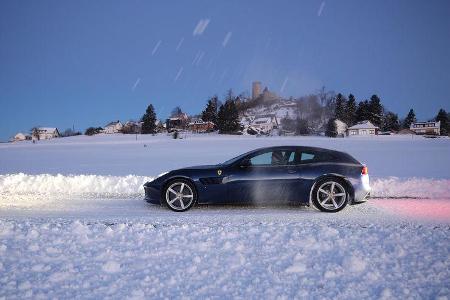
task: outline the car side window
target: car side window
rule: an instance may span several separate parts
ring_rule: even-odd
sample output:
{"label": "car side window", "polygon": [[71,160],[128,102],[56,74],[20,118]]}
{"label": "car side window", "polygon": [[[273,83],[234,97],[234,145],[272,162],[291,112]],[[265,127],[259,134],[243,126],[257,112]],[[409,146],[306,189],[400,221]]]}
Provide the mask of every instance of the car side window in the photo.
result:
{"label": "car side window", "polygon": [[252,166],[258,166],[267,165],[271,165],[272,156],[272,152],[267,152],[251,157],[250,160]]}
{"label": "car side window", "polygon": [[317,161],[317,157],[318,158],[316,154],[312,152],[310,152],[298,150],[299,151],[295,152],[295,158],[293,163],[291,164],[300,164],[309,163]]}
{"label": "car side window", "polygon": [[285,155],[286,157],[286,161],[288,165],[294,165],[296,164],[295,159],[295,151],[287,151]]}
{"label": "car side window", "polygon": [[301,162],[309,162],[313,160],[314,160],[315,156],[314,154],[310,153],[302,152],[301,155]]}
{"label": "car side window", "polygon": [[273,165],[271,166],[283,165],[292,164],[290,163],[294,162],[295,156],[295,152],[291,151],[282,150],[274,150],[276,151],[271,151],[259,154],[250,158],[250,162],[252,166],[268,166]]}

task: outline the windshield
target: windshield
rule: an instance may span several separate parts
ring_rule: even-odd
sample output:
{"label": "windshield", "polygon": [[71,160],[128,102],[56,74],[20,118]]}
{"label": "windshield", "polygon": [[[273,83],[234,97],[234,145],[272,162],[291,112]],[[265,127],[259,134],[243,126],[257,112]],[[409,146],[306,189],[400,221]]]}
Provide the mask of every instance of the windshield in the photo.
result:
{"label": "windshield", "polygon": [[245,157],[246,156],[256,151],[254,150],[252,151],[250,151],[233,158],[230,159],[220,164],[223,165],[229,165],[233,164],[238,161]]}

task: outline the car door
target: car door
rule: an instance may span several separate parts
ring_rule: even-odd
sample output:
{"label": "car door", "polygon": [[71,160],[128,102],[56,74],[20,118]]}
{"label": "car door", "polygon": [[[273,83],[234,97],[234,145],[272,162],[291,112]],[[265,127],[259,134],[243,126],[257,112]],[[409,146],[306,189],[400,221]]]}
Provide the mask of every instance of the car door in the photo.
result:
{"label": "car door", "polygon": [[288,164],[289,159],[293,160],[294,156],[292,150],[286,150],[278,149],[257,153],[243,159],[249,163],[248,165],[237,164],[231,175],[226,178],[227,189],[230,200],[234,202],[271,203],[286,200],[291,196],[291,186],[298,177],[296,169]]}
{"label": "car door", "polygon": [[306,148],[296,148],[295,154],[293,162],[291,163],[292,169],[295,169],[295,182],[291,186],[291,194],[289,194],[289,200],[293,202],[309,202],[309,194],[311,186],[317,176],[317,168],[318,156],[316,152]]}

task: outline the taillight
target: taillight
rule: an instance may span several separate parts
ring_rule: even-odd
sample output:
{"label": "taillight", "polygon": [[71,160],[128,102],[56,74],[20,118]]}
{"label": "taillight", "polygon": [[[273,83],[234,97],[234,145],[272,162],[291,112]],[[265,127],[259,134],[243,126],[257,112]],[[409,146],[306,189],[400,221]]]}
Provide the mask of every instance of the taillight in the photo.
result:
{"label": "taillight", "polygon": [[363,166],[361,173],[361,175],[368,175],[368,167],[367,166]]}

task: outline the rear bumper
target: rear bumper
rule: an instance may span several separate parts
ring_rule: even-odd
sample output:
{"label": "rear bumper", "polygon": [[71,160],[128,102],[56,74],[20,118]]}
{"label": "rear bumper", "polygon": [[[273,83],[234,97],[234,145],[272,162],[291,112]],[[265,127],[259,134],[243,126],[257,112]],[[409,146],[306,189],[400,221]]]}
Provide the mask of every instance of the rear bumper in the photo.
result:
{"label": "rear bumper", "polygon": [[370,199],[370,194],[372,190],[369,180],[369,175],[361,175],[361,178],[359,182],[355,185],[354,186],[354,195],[352,203],[355,204],[364,202]]}
{"label": "rear bumper", "polygon": [[160,191],[157,187],[149,185],[144,185],[145,196],[144,200],[149,203],[156,204],[161,204],[161,196]]}

